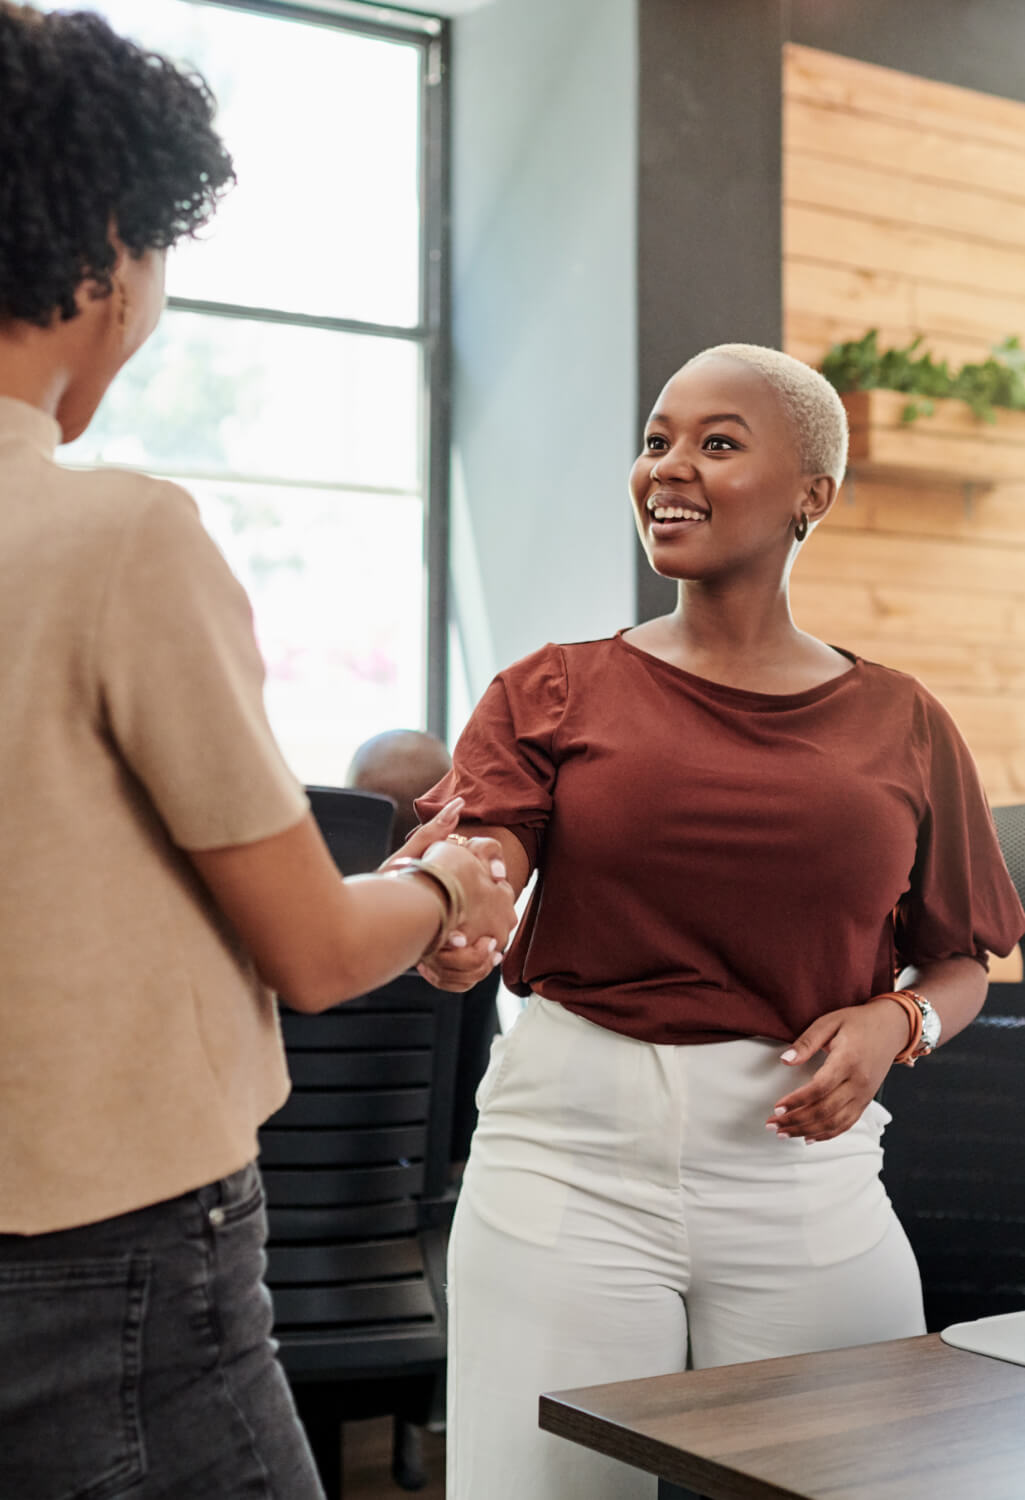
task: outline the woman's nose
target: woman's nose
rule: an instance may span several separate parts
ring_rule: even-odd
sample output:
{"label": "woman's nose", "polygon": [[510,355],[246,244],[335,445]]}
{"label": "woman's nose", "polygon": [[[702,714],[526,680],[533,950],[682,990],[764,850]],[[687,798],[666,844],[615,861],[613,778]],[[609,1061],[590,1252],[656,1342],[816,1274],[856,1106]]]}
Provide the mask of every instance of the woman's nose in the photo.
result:
{"label": "woman's nose", "polygon": [[678,446],[659,456],[651,471],[652,479],[674,479],[685,480],[692,479],[696,473],[696,467],[690,454],[683,447]]}

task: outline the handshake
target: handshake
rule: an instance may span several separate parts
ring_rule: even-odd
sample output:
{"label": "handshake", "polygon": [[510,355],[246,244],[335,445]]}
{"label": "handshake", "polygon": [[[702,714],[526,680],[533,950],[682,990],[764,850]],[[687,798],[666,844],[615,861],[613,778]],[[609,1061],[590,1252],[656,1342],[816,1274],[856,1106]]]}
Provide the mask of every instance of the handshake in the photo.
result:
{"label": "handshake", "polygon": [[438,932],[417,966],[420,973],[437,987],[452,991],[467,991],[502,961],[504,949],[517,920],[514,903],[516,893],[508,877],[506,857],[501,843],[492,836],[467,837],[457,832],[463,798],[454,798],[435,817],[415,831],[400,850],[381,866],[381,874],[430,879],[442,901],[442,915]]}

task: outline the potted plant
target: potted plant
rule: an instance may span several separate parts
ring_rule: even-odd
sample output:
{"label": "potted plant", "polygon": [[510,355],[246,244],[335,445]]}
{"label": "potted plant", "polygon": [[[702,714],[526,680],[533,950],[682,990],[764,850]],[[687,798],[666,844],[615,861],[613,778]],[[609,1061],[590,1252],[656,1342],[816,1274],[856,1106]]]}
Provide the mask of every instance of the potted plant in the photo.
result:
{"label": "potted plant", "polygon": [[822,361],[822,372],[842,396],[851,428],[850,472],[855,475],[899,478],[909,482],[942,483],[986,487],[1002,480],[1025,479],[1025,352],[1018,337],[1007,337],[984,361],[964,364],[956,370],[921,349],[921,336],[902,348],[879,349],[877,330],[871,329],[863,338],[834,345]]}

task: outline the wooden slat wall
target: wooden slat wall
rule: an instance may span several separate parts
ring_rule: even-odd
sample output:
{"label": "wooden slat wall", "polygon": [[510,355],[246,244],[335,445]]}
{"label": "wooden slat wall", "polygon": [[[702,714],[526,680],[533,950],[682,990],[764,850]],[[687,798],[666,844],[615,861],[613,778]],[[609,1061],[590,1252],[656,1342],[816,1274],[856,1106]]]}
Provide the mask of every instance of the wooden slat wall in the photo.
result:
{"label": "wooden slat wall", "polygon": [[[1025,331],[1025,104],[1004,100],[791,44],[784,54],[784,325],[787,350],[816,365],[830,344],[878,327],[885,342],[903,342],[922,332],[933,351],[958,362],[980,357],[1004,334]],[[900,487],[864,480],[846,488],[831,516],[809,545],[794,574],[794,607],[802,627],[920,677],[951,709],[971,745],[993,803],[1025,801],[1025,473],[969,501],[954,489]]]}

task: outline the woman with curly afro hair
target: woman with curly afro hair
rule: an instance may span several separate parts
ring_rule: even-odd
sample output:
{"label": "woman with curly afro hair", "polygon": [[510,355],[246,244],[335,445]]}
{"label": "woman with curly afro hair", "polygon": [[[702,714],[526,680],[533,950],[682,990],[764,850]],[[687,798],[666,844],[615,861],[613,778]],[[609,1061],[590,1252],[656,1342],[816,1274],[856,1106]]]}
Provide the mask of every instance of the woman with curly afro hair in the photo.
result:
{"label": "woman with curly afro hair", "polygon": [[446,944],[485,954],[506,941],[515,915],[495,840],[453,841],[458,801],[417,835],[403,865],[351,881],[339,876],[267,725],[250,606],[181,488],[134,473],[59,468],[54,449],[84,431],[115,374],[155,328],[163,305],[165,250],[205,223],[234,174],[213,124],[214,102],[203,82],[127,41],[91,13],[49,13],[0,0],[0,786],[0,973],[0,1495],[25,1500],[266,1498],[308,1500],[323,1494],[270,1338],[272,1312],[262,1280],[265,1221],[256,1156],[257,1126],[284,1103],[288,1085],[272,989],[311,1012],[372,989]]}

